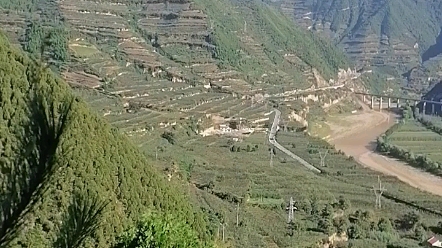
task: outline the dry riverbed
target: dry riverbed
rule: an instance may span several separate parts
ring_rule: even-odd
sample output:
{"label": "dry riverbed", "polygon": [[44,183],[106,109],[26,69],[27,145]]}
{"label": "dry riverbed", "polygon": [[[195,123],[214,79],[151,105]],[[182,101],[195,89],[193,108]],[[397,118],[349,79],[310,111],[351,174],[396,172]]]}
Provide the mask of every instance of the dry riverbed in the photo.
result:
{"label": "dry riverbed", "polygon": [[396,116],[392,113],[385,111],[382,112],[370,110],[367,106],[363,106],[363,110],[356,113],[343,116],[329,118],[326,123],[328,131],[328,135],[325,139],[336,146],[336,149],[341,150],[350,156],[352,156],[362,165],[385,174],[397,177],[400,180],[412,186],[437,195],[442,196],[442,178],[435,176],[423,171],[418,170],[402,162],[378,154],[374,152],[376,138],[383,133],[396,122]]}

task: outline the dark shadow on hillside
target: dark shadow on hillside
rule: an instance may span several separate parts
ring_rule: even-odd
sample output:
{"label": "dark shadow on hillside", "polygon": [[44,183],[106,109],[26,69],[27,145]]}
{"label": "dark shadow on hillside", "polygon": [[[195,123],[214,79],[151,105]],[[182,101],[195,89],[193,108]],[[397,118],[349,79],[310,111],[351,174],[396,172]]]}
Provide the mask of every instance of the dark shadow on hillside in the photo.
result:
{"label": "dark shadow on hillside", "polygon": [[422,62],[424,62],[432,58],[437,56],[442,53],[442,28],[441,30],[438,37],[436,39],[436,43],[430,47],[422,54]]}
{"label": "dark shadow on hillside", "polygon": [[87,237],[91,236],[100,225],[102,216],[105,209],[109,202],[99,199],[98,195],[95,194],[91,195],[90,192],[82,191],[84,192],[76,191],[73,195],[72,201],[63,217],[62,225],[58,233],[57,238],[52,247],[76,248],[80,246]]}
{"label": "dark shadow on hillside", "polygon": [[[20,150],[16,156],[15,160],[2,165],[3,168],[9,168],[9,172],[5,181],[6,186],[6,190],[1,196],[1,206],[0,247],[10,247],[9,243],[14,239],[21,224],[21,218],[29,211],[30,211],[40,195],[44,192],[46,183],[49,177],[56,168],[57,163],[55,155],[63,134],[68,126],[68,121],[74,98],[64,99],[61,104],[54,102],[50,95],[48,97],[35,88],[31,90],[30,102],[28,102],[29,116],[29,121],[22,125],[23,131],[18,139],[20,141],[18,146]],[[39,75],[36,80],[40,80]]]}
{"label": "dark shadow on hillside", "polygon": [[439,234],[442,234],[442,227],[438,225],[439,226],[430,226],[428,227],[431,232],[441,235]]}

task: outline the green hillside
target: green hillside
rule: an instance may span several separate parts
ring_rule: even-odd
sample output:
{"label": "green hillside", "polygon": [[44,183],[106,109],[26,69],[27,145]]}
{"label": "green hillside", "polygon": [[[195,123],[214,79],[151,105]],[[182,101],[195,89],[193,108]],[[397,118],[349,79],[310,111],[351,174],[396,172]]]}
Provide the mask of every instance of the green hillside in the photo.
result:
{"label": "green hillside", "polygon": [[[207,14],[214,25],[214,42],[217,47],[217,58],[223,63],[227,62],[231,65],[240,68],[243,72],[247,72],[253,68],[254,73],[262,73],[269,70],[268,65],[278,66],[283,70],[288,70],[291,66],[284,61],[284,54],[288,53],[294,54],[307,65],[318,69],[324,77],[328,79],[335,77],[338,68],[344,68],[348,67],[348,62],[341,52],[324,40],[291,24],[290,20],[275,9],[257,1],[246,1],[242,2],[234,1],[205,1],[197,0],[196,2],[203,10]],[[263,50],[268,61],[261,59],[250,49],[250,45],[241,41],[241,36],[236,33],[242,33],[246,36],[252,36],[255,42],[261,43],[261,49]],[[302,75],[303,71],[295,67],[295,71]],[[237,53],[238,49],[244,53]]]}
{"label": "green hillside", "polygon": [[[334,1],[322,0],[318,1],[308,0],[286,0],[282,1],[266,1],[279,6],[284,13],[298,24],[328,38],[345,50],[348,55],[357,65],[366,67],[373,66],[383,69],[390,68],[388,75],[398,77],[416,67],[424,66],[420,75],[416,75],[412,78],[407,78],[409,85],[418,89],[424,88],[429,84],[424,80],[430,77],[440,77],[440,75],[425,62],[431,59],[436,60],[439,65],[441,61],[441,39],[442,21],[441,17],[442,7],[439,1],[418,1],[410,0],[398,1],[376,0],[352,0]],[[435,64],[434,60],[430,64]]]}
{"label": "green hillside", "polygon": [[202,240],[210,240],[203,215],[189,204],[185,194],[173,183],[168,183],[146,159],[130,141],[95,114],[91,113],[84,101],[73,96],[67,84],[47,70],[40,67],[15,48],[1,34],[0,39],[0,108],[2,113],[0,118],[1,184],[1,210],[0,247],[50,247],[63,232],[70,229],[61,223],[69,223],[68,213],[77,199],[95,200],[85,205],[100,213],[100,205],[105,206],[100,217],[90,219],[95,221],[89,225],[98,227],[85,242],[83,247],[109,247],[122,232],[149,210],[159,210],[165,213],[173,213],[177,221],[182,220],[188,223],[199,233]]}

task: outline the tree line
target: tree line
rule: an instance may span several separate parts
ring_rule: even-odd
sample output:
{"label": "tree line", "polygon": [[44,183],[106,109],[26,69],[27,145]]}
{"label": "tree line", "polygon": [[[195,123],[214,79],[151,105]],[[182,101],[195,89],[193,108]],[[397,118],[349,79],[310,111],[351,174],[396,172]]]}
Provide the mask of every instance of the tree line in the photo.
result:
{"label": "tree line", "polygon": [[377,143],[376,150],[382,153],[387,154],[392,157],[402,160],[413,166],[427,171],[434,174],[440,175],[441,171],[441,166],[439,162],[433,161],[424,154],[416,154],[412,151],[398,146],[391,143],[391,135],[407,122],[407,121],[415,119],[419,121],[428,128],[432,130],[439,130],[439,128],[429,121],[424,119],[414,112],[410,106],[406,106],[402,111],[402,118],[401,122],[396,124],[386,131],[385,134],[377,138]]}

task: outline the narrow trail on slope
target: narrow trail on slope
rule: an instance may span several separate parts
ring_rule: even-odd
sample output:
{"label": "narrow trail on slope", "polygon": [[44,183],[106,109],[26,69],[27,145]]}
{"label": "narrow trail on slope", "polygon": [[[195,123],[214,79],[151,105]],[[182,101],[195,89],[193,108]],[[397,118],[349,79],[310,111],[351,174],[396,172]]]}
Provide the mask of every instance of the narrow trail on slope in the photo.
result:
{"label": "narrow trail on slope", "polygon": [[360,113],[342,118],[346,124],[338,123],[327,123],[332,131],[329,142],[335,145],[338,150],[341,150],[348,155],[353,157],[361,164],[369,168],[385,174],[397,177],[400,180],[412,186],[436,195],[442,196],[442,178],[438,177],[426,172],[414,168],[403,162],[375,153],[376,142],[376,138],[381,135],[393,125],[397,117],[395,114],[388,112],[380,112],[369,109],[368,106],[360,102],[364,109]]}

